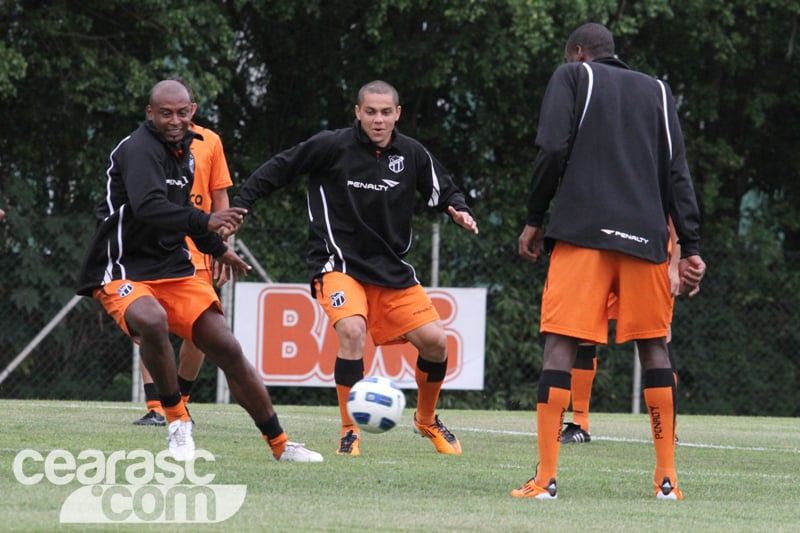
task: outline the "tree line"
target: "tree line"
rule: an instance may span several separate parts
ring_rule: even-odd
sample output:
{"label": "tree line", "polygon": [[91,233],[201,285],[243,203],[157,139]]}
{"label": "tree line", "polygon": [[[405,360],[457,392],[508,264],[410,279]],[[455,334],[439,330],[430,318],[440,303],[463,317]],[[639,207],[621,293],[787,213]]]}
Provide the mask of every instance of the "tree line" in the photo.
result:
{"label": "tree line", "polygon": [[[780,341],[766,349],[785,363],[770,363],[796,388],[800,367],[797,335],[788,322],[800,291],[788,259],[800,249],[800,133],[794,125],[800,111],[797,35],[800,2],[787,0],[213,0],[0,1],[0,109],[4,118],[0,137],[0,205],[9,215],[2,227],[2,293],[7,312],[44,322],[72,296],[77,268],[88,236],[92,233],[92,211],[102,194],[109,152],[143,117],[150,88],[158,79],[180,75],[193,87],[199,106],[197,121],[221,133],[236,186],[264,160],[323,128],[347,127],[352,121],[356,92],[364,82],[382,78],[399,88],[403,112],[399,129],[421,140],[449,169],[468,193],[482,229],[476,241],[450,231],[446,222],[425,214],[420,228],[443,221],[442,284],[489,287],[487,351],[492,374],[484,394],[501,406],[529,405],[542,347],[537,335],[538,299],[545,270],[516,260],[514,245],[524,222],[524,201],[535,155],[534,145],[539,104],[551,71],[563,60],[564,40],[581,22],[594,21],[607,25],[615,35],[618,55],[632,67],[669,82],[676,97],[702,216],[703,250],[711,250],[708,281],[698,300],[676,306],[676,322],[688,316],[683,349],[715,359],[713,341],[701,340],[722,325],[740,330],[767,307],[780,311],[776,318],[764,318]],[[303,281],[304,197],[302,186],[291,187],[259,205],[241,235],[277,281]],[[14,329],[3,335],[0,364],[31,334]],[[415,254],[424,274],[430,241],[425,229],[418,232]]]}

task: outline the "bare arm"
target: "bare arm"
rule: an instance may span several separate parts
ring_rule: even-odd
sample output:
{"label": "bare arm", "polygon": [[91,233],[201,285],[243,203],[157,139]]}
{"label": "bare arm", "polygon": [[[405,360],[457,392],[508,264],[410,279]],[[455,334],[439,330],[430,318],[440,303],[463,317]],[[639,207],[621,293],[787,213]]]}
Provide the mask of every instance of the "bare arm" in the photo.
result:
{"label": "bare arm", "polygon": [[[680,276],[679,271],[680,247],[673,223],[671,218],[669,218],[668,223],[670,241],[672,245],[669,261],[668,273],[670,284],[670,291],[673,296],[678,296],[680,293]],[[693,293],[689,295],[693,297]],[[699,287],[694,290],[699,290]]]}
{"label": "bare arm", "polygon": [[[230,203],[227,188],[223,188],[210,191],[211,203],[211,212],[230,208]],[[224,264],[219,261],[214,261],[212,271],[213,279],[217,280],[217,285],[221,288],[228,280],[233,278],[232,267]],[[229,244],[225,238],[226,244]]]}
{"label": "bare arm", "polygon": [[215,211],[227,209],[230,207],[229,197],[226,189],[219,189],[210,191],[212,203],[211,206],[211,212]]}

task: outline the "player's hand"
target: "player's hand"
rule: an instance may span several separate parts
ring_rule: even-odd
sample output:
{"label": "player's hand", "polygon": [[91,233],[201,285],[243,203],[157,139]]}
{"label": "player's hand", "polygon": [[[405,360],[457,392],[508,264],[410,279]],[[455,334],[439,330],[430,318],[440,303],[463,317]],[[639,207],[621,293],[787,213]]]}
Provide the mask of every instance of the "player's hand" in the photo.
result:
{"label": "player's hand", "polygon": [[448,206],[448,212],[455,223],[471,231],[477,235],[479,232],[476,221],[474,219],[467,211],[458,211],[452,206]]}
{"label": "player's hand", "polygon": [[219,233],[224,239],[237,232],[247,213],[246,209],[238,207],[235,207],[211,212],[207,230]]}
{"label": "player's hand", "polygon": [[221,263],[224,266],[228,266],[230,269],[230,277],[235,280],[240,276],[246,276],[248,272],[252,267],[241,259],[230,247],[223,255],[215,258],[215,262]]}
{"label": "player's hand", "polygon": [[233,279],[234,273],[233,275],[232,267],[223,263],[219,261],[214,261],[213,266],[213,278],[215,281],[217,287],[222,287],[228,280]]}
{"label": "player's hand", "polygon": [[681,259],[679,263],[680,285],[679,293],[683,293],[687,288],[689,291],[688,295],[691,297],[695,296],[700,290],[700,283],[704,276],[706,271],[706,265],[698,254]]}
{"label": "player's hand", "polygon": [[542,244],[544,236],[543,228],[534,226],[526,225],[518,240],[518,252],[521,257],[530,262],[536,262],[541,254]]}
{"label": "player's hand", "polygon": [[677,296],[681,294],[681,280],[678,266],[676,263],[673,268],[673,262],[670,262],[668,269],[668,275],[670,286],[670,292],[672,296]]}

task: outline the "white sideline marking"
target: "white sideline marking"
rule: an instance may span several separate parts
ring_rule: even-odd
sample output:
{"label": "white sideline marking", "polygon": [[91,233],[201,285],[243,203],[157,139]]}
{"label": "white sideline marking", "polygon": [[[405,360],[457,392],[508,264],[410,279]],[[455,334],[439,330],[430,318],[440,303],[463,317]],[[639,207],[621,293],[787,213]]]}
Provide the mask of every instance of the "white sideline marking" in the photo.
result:
{"label": "white sideline marking", "polygon": [[[687,447],[714,449],[722,449],[744,451],[760,451],[764,452],[768,451],[794,453],[800,453],[800,448],[789,449],[764,447],[748,447],[728,445],[724,445],[693,443],[689,443],[682,440],[678,443],[678,448]],[[495,430],[480,428],[457,427],[453,430],[481,433],[530,436],[534,437],[538,434],[534,432],[509,431],[503,430]],[[641,439],[617,437],[612,437],[592,436],[591,442],[599,441],[652,444],[652,439]]]}
{"label": "white sideline marking", "polygon": [[[800,448],[789,448],[753,447],[713,444],[691,443],[680,440],[678,447],[744,451],[765,452],[776,452],[800,454]],[[36,401],[26,404],[27,407],[32,407],[84,409],[88,407],[98,409],[133,411],[138,411],[142,409],[141,405],[132,403],[130,406],[76,403],[53,403],[45,401]],[[484,428],[464,427],[452,426],[453,431],[492,434],[535,437],[538,433],[534,432],[490,429]],[[599,441],[652,444],[652,440],[616,437],[592,436],[592,442]],[[295,418],[309,420],[331,421],[338,422],[339,418],[329,417],[312,417],[305,415],[293,415],[281,414],[280,419],[290,419]],[[397,424],[398,428],[411,428],[411,424]]]}

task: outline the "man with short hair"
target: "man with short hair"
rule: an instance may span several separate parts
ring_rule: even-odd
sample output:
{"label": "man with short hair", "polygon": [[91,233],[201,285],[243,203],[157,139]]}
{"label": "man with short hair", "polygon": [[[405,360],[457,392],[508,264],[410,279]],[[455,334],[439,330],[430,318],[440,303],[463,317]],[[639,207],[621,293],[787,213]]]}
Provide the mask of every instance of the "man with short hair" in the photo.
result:
{"label": "man with short hair", "polygon": [[[665,82],[632,70],[615,56],[612,33],[601,24],[587,23],[574,30],[565,47],[566,63],[558,67],[550,78],[542,105],[536,142],[539,149],[534,165],[526,222],[518,243],[519,254],[528,261],[538,261],[543,246],[552,253],[541,305],[541,333],[546,334],[543,367],[538,385],[537,432],[539,461],[536,474],[511,494],[516,498],[557,499],[557,469],[564,414],[570,403],[571,373],[579,341],[605,345],[608,335],[608,295],[617,296],[616,342],[636,341],[644,373],[643,386],[656,453],[655,496],[660,499],[682,500],[674,460],[674,381],[666,347],[666,336],[671,318],[667,249],[669,236],[668,223],[671,216],[681,247],[679,292],[690,286],[694,293],[706,270],[699,253],[699,211],[685,155],[684,141],[672,95]],[[546,233],[542,224],[552,199],[557,196]]]}
{"label": "man with short hair", "polygon": [[337,455],[360,455],[360,430],[347,412],[347,400],[351,387],[364,376],[363,355],[368,332],[376,345],[409,342],[419,351],[415,372],[419,398],[414,420],[415,430],[432,441],[440,454],[461,454],[461,444],[434,412],[447,370],[446,332],[437,312],[417,278],[413,267],[404,260],[412,241],[412,221],[417,193],[423,196],[429,208],[447,212],[455,223],[477,234],[478,228],[463,194],[440,163],[419,142],[398,132],[395,126],[402,113],[396,88],[380,79],[364,85],[358,92],[355,123],[349,128],[321,132],[264,162],[247,180],[231,204],[249,209],[256,200],[308,173],[308,198],[309,230],[307,262],[312,294],[324,309],[339,339],[339,353],[333,368],[342,425]]}
{"label": "man with short hair", "polygon": [[239,208],[222,209],[209,214],[192,206],[189,197],[193,179],[194,160],[189,146],[198,134],[190,130],[192,103],[187,89],[177,80],[163,80],[153,87],[146,110],[147,119],[128,137],[118,144],[111,154],[104,196],[96,211],[97,227],[86,252],[78,279],[78,294],[95,297],[125,333],[140,345],[140,354],[157,387],[168,423],[168,448],[174,459],[182,461],[193,460],[195,450],[192,423],[179,390],[174,353],[169,337],[170,332],[191,341],[225,373],[232,393],[254,421],[277,461],[321,462],[322,456],[288,440],[275,412],[269,394],[232,333],[222,313],[221,304],[212,286],[196,277],[186,246],[186,235],[192,236],[201,251],[232,267],[234,272],[244,274],[251,268],[224,244],[223,238],[238,229],[247,210]]}
{"label": "man with short hair", "polygon": [[[566,423],[563,429],[561,439],[561,444],[570,444],[587,443],[591,441],[589,411],[593,383],[597,370],[597,345],[590,343],[581,342],[578,346],[574,365],[571,371],[571,397],[573,420]],[[680,255],[680,246],[677,241],[673,226],[670,222],[669,226],[670,236],[668,249],[669,263],[668,273],[671,293],[676,298],[680,293],[679,263]],[[672,344],[672,329],[670,324],[666,338],[668,354],[675,384],[677,388],[678,378],[676,360]],[[616,296],[612,293],[609,298],[608,305],[608,312],[609,320],[616,320]],[[677,416],[677,393],[674,397],[674,411]],[[669,300],[670,315],[672,313],[674,299]],[[694,296],[699,289],[695,288],[688,296]]]}
{"label": "man with short hair", "polygon": [[[194,138],[190,147],[195,162],[194,179],[190,196],[191,204],[207,213],[229,208],[229,201],[227,189],[233,185],[230,175],[220,136],[213,131],[193,122],[197,107],[192,89],[185,82],[182,78],[172,78],[184,84],[188,91],[192,102],[192,121],[190,125],[191,130],[199,134]],[[180,346],[179,355],[178,378],[181,395],[187,404],[203,363],[204,355],[190,340],[184,339]],[[140,367],[145,395],[147,413],[132,424],[165,426],[164,410],[152,377],[140,358]],[[195,267],[195,275],[204,280],[210,285],[214,286],[213,258],[198,249],[192,238],[187,237],[186,243]],[[225,268],[219,269],[219,286],[225,283],[227,277]]]}

